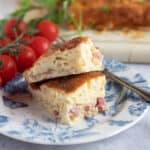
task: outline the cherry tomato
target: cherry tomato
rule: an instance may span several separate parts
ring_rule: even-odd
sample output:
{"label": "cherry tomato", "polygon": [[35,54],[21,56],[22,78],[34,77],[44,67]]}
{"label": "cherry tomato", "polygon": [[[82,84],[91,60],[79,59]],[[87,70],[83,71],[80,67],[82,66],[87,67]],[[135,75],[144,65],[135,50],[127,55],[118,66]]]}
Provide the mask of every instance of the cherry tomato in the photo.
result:
{"label": "cherry tomato", "polygon": [[17,71],[17,67],[15,62],[10,56],[4,55],[0,55],[0,75],[2,79],[3,83],[3,84],[10,80],[16,75]]}
{"label": "cherry tomato", "polygon": [[19,22],[18,20],[18,24],[19,23],[17,27],[18,31],[18,34],[20,34],[25,30],[27,29],[27,24],[23,21]]}
{"label": "cherry tomato", "polygon": [[36,55],[33,49],[28,46],[20,45],[22,46],[18,47],[19,52],[17,56],[15,56],[16,61],[19,73],[20,72],[22,72],[26,69],[32,66],[33,64],[36,60]]}
{"label": "cherry tomato", "polygon": [[48,51],[49,46],[49,42],[45,37],[39,36],[34,36],[32,39],[30,46],[32,47],[35,52],[37,57],[41,56],[41,55],[47,51]]}
{"label": "cherry tomato", "polygon": [[46,20],[42,20],[44,21],[40,21],[37,25],[37,29],[39,30],[39,34],[46,37],[50,42],[54,41],[57,37],[58,35],[58,28],[56,24],[54,22]]}
{"label": "cherry tomato", "polygon": [[0,48],[5,46],[7,44],[12,42],[12,40],[11,39],[6,37],[7,38],[0,39]]}
{"label": "cherry tomato", "polygon": [[27,24],[23,21],[18,21],[18,20],[14,18],[15,19],[12,19],[7,22],[6,23],[4,26],[4,32],[6,36],[11,38],[14,39],[15,38],[15,34],[14,29],[16,27],[17,32],[16,30],[18,36],[22,31],[27,29]]}
{"label": "cherry tomato", "polygon": [[25,35],[21,40],[21,42],[24,42],[28,45],[31,43],[32,37],[28,35]]}
{"label": "cherry tomato", "polygon": [[0,75],[0,87],[1,87],[3,83],[2,82],[2,77]]}

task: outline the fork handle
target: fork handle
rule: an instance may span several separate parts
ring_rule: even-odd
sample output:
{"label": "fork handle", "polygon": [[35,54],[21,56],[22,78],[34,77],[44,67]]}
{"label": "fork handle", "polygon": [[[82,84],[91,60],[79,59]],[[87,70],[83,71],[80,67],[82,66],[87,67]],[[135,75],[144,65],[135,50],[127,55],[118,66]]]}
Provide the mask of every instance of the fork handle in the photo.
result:
{"label": "fork handle", "polygon": [[148,102],[150,102],[150,93],[147,91],[143,90],[139,88],[124,80],[110,72],[108,69],[105,69],[104,72],[107,78],[108,78],[114,81],[127,88],[131,90],[132,91],[133,91],[139,95],[143,98]]}

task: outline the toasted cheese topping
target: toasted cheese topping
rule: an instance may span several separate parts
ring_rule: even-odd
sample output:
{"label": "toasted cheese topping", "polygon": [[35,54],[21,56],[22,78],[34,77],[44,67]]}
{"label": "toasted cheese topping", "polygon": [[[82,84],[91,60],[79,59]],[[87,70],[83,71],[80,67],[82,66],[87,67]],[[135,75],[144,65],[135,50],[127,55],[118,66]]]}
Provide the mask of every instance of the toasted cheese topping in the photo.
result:
{"label": "toasted cheese topping", "polygon": [[50,88],[54,88],[60,90],[62,90],[67,93],[73,92],[81,86],[86,82],[91,79],[104,76],[105,75],[101,72],[88,72],[90,73],[85,73],[78,75],[73,75],[66,77],[59,78],[55,79],[42,82],[38,83],[31,84],[31,87],[35,89],[41,88],[39,87],[43,85],[44,85]]}

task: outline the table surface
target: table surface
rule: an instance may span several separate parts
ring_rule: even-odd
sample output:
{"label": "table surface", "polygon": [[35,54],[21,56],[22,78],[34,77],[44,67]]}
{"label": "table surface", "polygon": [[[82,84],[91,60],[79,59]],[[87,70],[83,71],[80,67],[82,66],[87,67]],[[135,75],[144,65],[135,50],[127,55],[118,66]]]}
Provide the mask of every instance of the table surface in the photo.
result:
{"label": "table surface", "polygon": [[[150,116],[149,118],[150,109],[149,111],[141,121],[134,126],[127,130],[113,137],[100,141],[92,143],[79,145],[69,146],[47,146],[31,144],[18,141],[14,140],[4,136],[0,135],[0,150],[71,150],[80,150],[84,149],[89,150],[96,150],[94,149],[101,150],[125,150],[129,149],[140,150],[149,150],[150,148]],[[145,65],[135,64],[137,65],[130,64],[131,67],[137,70],[148,80],[148,81],[150,85],[150,65]]]}

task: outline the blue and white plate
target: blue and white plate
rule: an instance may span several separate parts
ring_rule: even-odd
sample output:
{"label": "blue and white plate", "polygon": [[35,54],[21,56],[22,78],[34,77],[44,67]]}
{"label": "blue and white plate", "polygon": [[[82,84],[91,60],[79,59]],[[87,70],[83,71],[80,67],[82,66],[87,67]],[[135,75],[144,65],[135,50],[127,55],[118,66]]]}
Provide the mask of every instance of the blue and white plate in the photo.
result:
{"label": "blue and white plate", "polygon": [[[107,112],[85,120],[81,121],[74,125],[62,125],[55,122],[52,122],[47,113],[36,105],[32,103],[27,104],[23,103],[14,102],[10,100],[6,97],[0,96],[0,133],[9,137],[23,141],[34,143],[49,145],[60,145],[77,144],[90,142],[107,138],[117,134],[123,131],[137,123],[144,115],[147,111],[149,107],[148,103],[144,102],[139,96],[132,92],[113,82],[108,80],[107,82],[106,91]],[[113,60],[105,60],[104,62],[105,66],[118,75],[127,80],[131,82],[135,85],[141,88],[148,90],[150,89],[147,85],[147,81],[138,73],[127,66],[121,63],[117,62]],[[18,75],[14,81],[4,88],[7,91],[17,89],[18,85],[16,86],[18,82],[20,87],[18,90],[23,86],[25,87],[26,85],[21,77]],[[0,92],[2,96],[2,89]]]}

